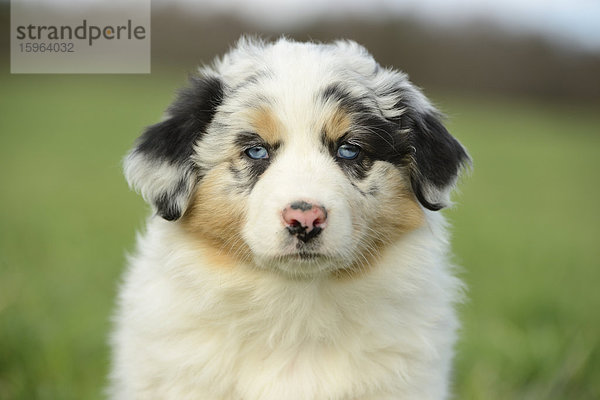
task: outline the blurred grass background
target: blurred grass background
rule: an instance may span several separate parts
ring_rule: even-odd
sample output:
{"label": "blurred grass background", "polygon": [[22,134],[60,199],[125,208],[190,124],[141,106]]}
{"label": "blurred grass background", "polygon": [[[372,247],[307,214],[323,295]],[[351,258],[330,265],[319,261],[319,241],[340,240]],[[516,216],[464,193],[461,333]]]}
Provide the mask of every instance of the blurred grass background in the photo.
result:
{"label": "blurred grass background", "polygon": [[[534,61],[523,68],[524,73],[535,73],[534,64],[555,57],[547,69],[561,71],[540,82],[499,73],[504,86],[493,79],[477,84],[486,75],[486,62],[497,68],[499,64],[474,57],[466,66],[457,60],[442,80],[428,62],[435,48],[419,48],[407,69],[395,51],[380,46],[373,50],[376,57],[406,70],[448,116],[448,129],[466,145],[475,161],[472,175],[462,180],[454,209],[444,211],[453,224],[455,259],[463,268],[462,276],[469,286],[469,301],[460,308],[463,327],[457,353],[454,384],[457,399],[600,399],[600,213],[595,202],[600,195],[600,100],[598,57],[574,59],[551,51],[533,53]],[[156,122],[193,66],[223,52],[240,32],[253,30],[237,22],[229,25],[213,22],[223,30],[202,40],[201,51],[183,50],[180,59],[165,43],[178,35],[163,27],[183,24],[167,24],[153,14],[153,73],[149,75],[9,75],[6,63],[0,65],[0,399],[101,399],[108,365],[107,335],[110,329],[110,315],[126,252],[132,249],[135,231],[141,228],[148,210],[142,200],[128,189],[121,172],[120,160],[144,126]],[[363,29],[324,28],[320,26],[293,35],[327,40],[334,36],[353,37],[364,43],[377,42],[378,31]],[[559,74],[573,84],[549,84]],[[572,87],[592,72],[579,92]],[[473,69],[480,75],[456,80]],[[459,40],[453,48],[469,48]]]}

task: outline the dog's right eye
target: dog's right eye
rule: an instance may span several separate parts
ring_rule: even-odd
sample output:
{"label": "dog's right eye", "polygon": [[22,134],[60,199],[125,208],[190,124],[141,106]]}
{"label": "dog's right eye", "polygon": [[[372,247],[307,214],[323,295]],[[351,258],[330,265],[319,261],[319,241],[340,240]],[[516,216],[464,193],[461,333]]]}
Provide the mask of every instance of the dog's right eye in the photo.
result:
{"label": "dog's right eye", "polygon": [[255,146],[245,150],[245,154],[250,158],[256,160],[269,158],[269,154],[267,149],[265,147],[261,146]]}

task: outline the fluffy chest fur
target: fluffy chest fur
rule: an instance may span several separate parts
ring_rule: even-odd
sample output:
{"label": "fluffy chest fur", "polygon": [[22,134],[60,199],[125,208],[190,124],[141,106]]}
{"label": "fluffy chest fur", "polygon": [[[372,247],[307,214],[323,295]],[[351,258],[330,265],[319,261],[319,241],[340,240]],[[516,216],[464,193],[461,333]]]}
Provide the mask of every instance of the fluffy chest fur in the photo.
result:
{"label": "fluffy chest fur", "polygon": [[[442,229],[433,234],[429,228],[413,233],[404,243],[388,250],[378,267],[362,279],[331,279],[295,280],[247,268],[215,268],[216,257],[187,239],[177,227],[156,219],[150,223],[148,234],[139,240],[140,254],[132,260],[132,268],[126,276],[121,298],[124,313],[118,316],[123,328],[115,337],[122,359],[115,373],[141,385],[125,387],[118,398],[211,399],[431,399],[444,397],[456,322],[452,306],[460,292],[460,284],[451,274],[444,258],[445,246],[431,242],[433,237],[444,234]],[[420,246],[427,246],[430,250],[424,257]]]}
{"label": "fluffy chest fur", "polygon": [[115,323],[110,395],[113,399],[308,400],[446,399],[457,323],[453,307],[460,294],[460,282],[452,276],[444,218],[436,211],[450,204],[449,195],[461,168],[470,161],[465,150],[441,124],[439,114],[404,74],[380,67],[364,49],[351,41],[325,45],[281,40],[272,44],[244,41],[193,80],[190,87],[181,91],[162,122],[147,128],[125,160],[125,173],[130,184],[152,205],[154,211],[132,257],[121,289]]}

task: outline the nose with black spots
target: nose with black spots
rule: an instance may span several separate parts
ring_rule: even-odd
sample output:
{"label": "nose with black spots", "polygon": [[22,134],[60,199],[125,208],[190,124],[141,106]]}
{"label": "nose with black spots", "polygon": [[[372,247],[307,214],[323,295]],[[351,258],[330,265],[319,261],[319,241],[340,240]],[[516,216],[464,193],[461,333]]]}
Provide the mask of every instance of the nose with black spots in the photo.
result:
{"label": "nose with black spots", "polygon": [[321,233],[327,224],[327,212],[325,207],[303,200],[299,200],[291,203],[282,210],[282,219],[284,224],[290,235],[296,236],[300,240],[305,243],[317,236]]}

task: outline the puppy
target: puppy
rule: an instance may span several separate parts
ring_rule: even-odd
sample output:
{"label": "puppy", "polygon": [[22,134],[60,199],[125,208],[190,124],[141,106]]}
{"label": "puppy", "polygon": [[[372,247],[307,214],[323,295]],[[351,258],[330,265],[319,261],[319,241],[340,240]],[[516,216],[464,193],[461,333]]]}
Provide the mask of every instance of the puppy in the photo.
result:
{"label": "puppy", "polygon": [[114,331],[110,395],[111,399],[234,400],[321,400],[446,399],[449,394],[449,378],[457,321],[453,305],[460,299],[461,282],[452,275],[444,217],[437,211],[450,204],[449,193],[470,156],[442,125],[439,113],[403,73],[380,66],[364,48],[348,40],[331,44],[297,43],[283,38],[271,44],[242,38],[228,54],[201,70],[179,94],[162,121],[146,129],[124,161],[126,179],[155,210],[131,260],[121,287]]}

